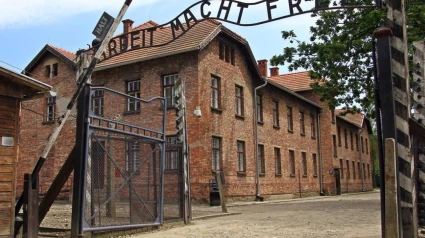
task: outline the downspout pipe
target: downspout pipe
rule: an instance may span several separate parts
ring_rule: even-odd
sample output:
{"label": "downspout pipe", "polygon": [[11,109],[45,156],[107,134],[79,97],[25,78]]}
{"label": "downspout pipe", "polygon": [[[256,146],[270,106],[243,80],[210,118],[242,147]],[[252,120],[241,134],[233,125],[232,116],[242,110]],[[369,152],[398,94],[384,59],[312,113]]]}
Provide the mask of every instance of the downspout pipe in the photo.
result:
{"label": "downspout pipe", "polygon": [[320,122],[322,111],[321,113],[321,109],[317,115],[317,131],[318,135],[317,142],[317,147],[319,159],[319,175],[320,191],[320,195],[322,196],[326,195],[324,194],[323,185],[323,165],[321,147],[321,126]]}
{"label": "downspout pipe", "polygon": [[361,169],[360,167],[361,172],[360,175],[361,173],[362,188],[362,192],[366,191],[364,189],[364,173],[363,158],[362,159],[363,155],[363,144],[361,144],[361,134],[363,131],[364,130],[360,128],[359,131],[359,137],[360,143],[359,143],[361,147],[359,150],[360,156],[360,165]]}
{"label": "downspout pipe", "polygon": [[266,86],[268,83],[267,79],[264,77],[260,78],[264,81],[264,84],[259,86],[254,89],[254,114],[253,118],[254,124],[254,134],[255,132],[254,139],[255,148],[254,146],[255,157],[254,158],[256,166],[256,200],[263,200],[260,196],[260,182],[259,178],[260,168],[258,161],[258,124],[257,115],[258,111],[257,104],[257,91],[262,88]]}

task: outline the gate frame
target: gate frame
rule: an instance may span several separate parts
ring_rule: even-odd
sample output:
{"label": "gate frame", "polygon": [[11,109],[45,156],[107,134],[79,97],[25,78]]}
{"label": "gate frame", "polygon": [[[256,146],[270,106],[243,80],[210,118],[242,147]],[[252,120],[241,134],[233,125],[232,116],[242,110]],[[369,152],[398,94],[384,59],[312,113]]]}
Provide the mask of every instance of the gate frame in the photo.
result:
{"label": "gate frame", "polygon": [[[84,236],[83,232],[103,231],[121,229],[128,229],[155,226],[159,226],[163,224],[164,206],[164,171],[166,140],[166,98],[162,97],[154,97],[148,100],[144,100],[139,98],[133,97],[123,93],[103,87],[94,87],[88,84],[84,88],[78,100],[77,111],[77,137],[82,139],[76,143],[76,149],[78,152],[78,158],[75,162],[74,177],[73,199],[72,206],[72,216],[71,237],[77,237]],[[155,222],[151,223],[107,226],[108,227],[90,227],[84,220],[84,211],[86,207],[86,201],[85,196],[87,181],[86,175],[87,171],[89,136],[93,133],[93,129],[108,131],[122,134],[131,135],[140,138],[144,138],[158,142],[161,151],[160,158],[160,177],[159,175],[161,193],[160,193],[158,215]],[[144,103],[149,103],[156,100],[160,100],[162,104],[162,131],[157,131],[137,126],[132,126],[132,128],[137,128],[152,132],[157,133],[162,139],[139,134],[135,134],[116,130],[110,128],[92,125],[93,119],[105,120],[104,117],[96,116],[91,109],[92,105],[91,100],[95,90],[103,90]],[[131,126],[131,124],[121,122],[109,119],[105,119],[109,121],[127,126]]]}

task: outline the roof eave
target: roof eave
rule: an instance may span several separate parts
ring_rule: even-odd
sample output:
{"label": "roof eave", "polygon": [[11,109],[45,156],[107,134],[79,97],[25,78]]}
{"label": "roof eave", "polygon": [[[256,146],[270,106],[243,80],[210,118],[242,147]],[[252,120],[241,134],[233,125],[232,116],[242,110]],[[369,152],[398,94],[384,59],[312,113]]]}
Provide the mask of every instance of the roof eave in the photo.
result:
{"label": "roof eave", "polygon": [[162,54],[144,58],[140,58],[133,60],[128,61],[115,64],[108,65],[104,66],[96,67],[94,70],[94,72],[113,68],[131,64],[135,63],[142,62],[159,58],[176,55],[178,54],[190,52],[199,50],[199,47],[197,46],[195,47],[193,47],[186,49],[169,53]]}
{"label": "roof eave", "polygon": [[10,75],[16,79],[20,80],[19,84],[20,83],[37,91],[43,92],[47,92],[51,90],[52,88],[53,87],[49,85],[39,81],[26,75],[18,73],[0,66],[0,71]]}
{"label": "roof eave", "polygon": [[300,99],[318,108],[318,109],[322,109],[322,107],[314,102],[300,95],[285,87],[281,85],[269,80],[265,78],[262,79],[266,80],[271,85],[272,85],[282,90],[287,93]]}
{"label": "roof eave", "polygon": [[27,72],[31,72],[31,70],[35,67],[39,60],[43,57],[46,52],[50,52],[51,53],[68,64],[75,70],[76,68],[76,63],[65,56],[52,47],[47,44],[42,48],[42,49],[25,68],[24,71]]}

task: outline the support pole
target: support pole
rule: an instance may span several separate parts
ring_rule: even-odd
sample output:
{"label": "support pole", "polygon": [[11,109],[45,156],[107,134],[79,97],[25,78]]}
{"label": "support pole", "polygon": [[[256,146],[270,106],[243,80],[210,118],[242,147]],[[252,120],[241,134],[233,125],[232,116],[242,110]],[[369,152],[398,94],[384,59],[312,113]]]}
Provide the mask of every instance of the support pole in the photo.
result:
{"label": "support pole", "polygon": [[[392,31],[388,28],[382,28],[374,32],[374,35],[377,40],[376,47],[378,57],[377,60],[377,66],[379,70],[378,78],[379,80],[379,86],[381,110],[381,116],[386,119],[382,121],[382,137],[384,141],[388,138],[397,139],[396,131],[395,110],[393,92],[392,76],[391,53],[391,41]],[[400,224],[393,224],[394,220],[390,217],[395,214],[399,214],[399,207],[397,201],[399,201],[399,194],[397,192],[393,195],[397,195],[397,200],[392,200],[387,194],[385,185],[388,181],[385,181],[385,184],[381,185],[385,194],[385,201],[381,201],[381,203],[385,204],[385,210],[384,217],[381,218],[382,228],[382,238],[386,237],[385,227],[391,226],[397,228],[397,233]],[[389,174],[393,171],[397,171],[397,161],[386,160],[388,158],[385,154],[385,161],[384,168],[384,174]],[[388,198],[394,203],[387,202]],[[400,222],[397,219],[396,222]]]}
{"label": "support pole", "polygon": [[90,90],[89,86],[86,86],[83,92],[80,96],[78,100],[77,113],[77,140],[75,148],[76,152],[76,156],[74,173],[73,192],[71,234],[71,238],[79,237],[83,236],[82,230],[83,231],[82,223],[84,211],[83,210],[84,206],[85,182],[86,160],[85,162],[86,157],[88,141],[87,142],[88,129],[86,120],[88,115]]}
{"label": "support pole", "polygon": [[385,198],[386,196],[385,203],[386,211],[385,218],[385,222],[386,226],[382,228],[383,232],[387,238],[395,238],[399,237],[399,224],[398,217],[399,217],[397,205],[397,193],[396,172],[395,168],[396,156],[395,139],[386,138],[385,141],[385,161],[388,163],[385,163]]}
{"label": "support pole", "polygon": [[23,237],[28,238],[37,238],[38,236],[39,225],[38,220],[38,178],[31,179],[31,174],[24,174],[24,206],[23,213],[24,211]]}
{"label": "support pole", "polygon": [[227,213],[228,213],[227,207],[226,204],[224,192],[223,187],[223,181],[222,179],[224,175],[222,171],[217,171],[216,174],[216,179],[219,190],[220,202],[222,208],[222,212]]}

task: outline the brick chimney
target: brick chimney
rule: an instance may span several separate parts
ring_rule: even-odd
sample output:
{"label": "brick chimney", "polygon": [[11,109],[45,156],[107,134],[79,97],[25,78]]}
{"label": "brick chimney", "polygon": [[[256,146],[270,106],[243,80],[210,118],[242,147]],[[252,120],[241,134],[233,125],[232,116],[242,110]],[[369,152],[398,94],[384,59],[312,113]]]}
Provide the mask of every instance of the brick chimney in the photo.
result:
{"label": "brick chimney", "polygon": [[257,63],[258,61],[258,66],[261,74],[263,77],[267,77],[267,76],[268,60],[262,59],[264,60],[258,60]]}
{"label": "brick chimney", "polygon": [[129,19],[124,20],[122,21],[123,23],[123,32],[124,34],[132,31],[132,27],[133,23],[135,22]]}
{"label": "brick chimney", "polygon": [[279,67],[274,67],[270,68],[270,77],[277,76],[279,75]]}

